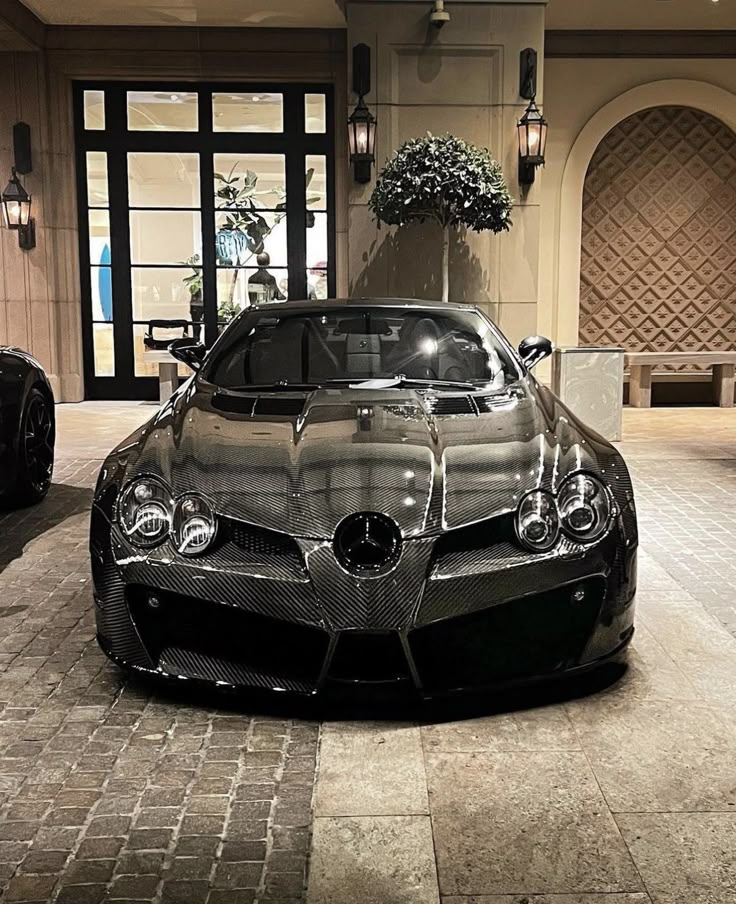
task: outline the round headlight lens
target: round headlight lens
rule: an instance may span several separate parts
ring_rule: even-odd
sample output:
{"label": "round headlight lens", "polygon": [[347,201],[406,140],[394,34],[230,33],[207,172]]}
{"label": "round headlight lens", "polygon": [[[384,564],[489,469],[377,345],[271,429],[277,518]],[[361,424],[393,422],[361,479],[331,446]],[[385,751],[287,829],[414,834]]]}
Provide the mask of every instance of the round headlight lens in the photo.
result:
{"label": "round headlight lens", "polygon": [[611,511],[609,496],[601,482],[590,475],[578,474],[566,479],[559,490],[558,503],[562,528],[569,537],[578,541],[591,542],[603,535],[608,527]]}
{"label": "round headlight lens", "polygon": [[533,551],[540,552],[551,549],[557,541],[559,534],[559,518],[554,498],[545,491],[538,490],[530,493],[522,499],[517,512],[516,523],[517,534],[521,543],[527,548]]}
{"label": "round headlight lens", "polygon": [[203,553],[211,544],[215,538],[217,523],[213,508],[207,500],[197,494],[188,494],[178,498],[174,507],[173,521],[173,531],[174,541],[180,554],[193,556]]}
{"label": "round headlight lens", "polygon": [[133,480],[125,489],[121,495],[118,509],[121,528],[126,537],[138,546],[150,547],[160,544],[166,537],[171,527],[171,499],[169,491],[164,484],[154,478],[144,477]]}

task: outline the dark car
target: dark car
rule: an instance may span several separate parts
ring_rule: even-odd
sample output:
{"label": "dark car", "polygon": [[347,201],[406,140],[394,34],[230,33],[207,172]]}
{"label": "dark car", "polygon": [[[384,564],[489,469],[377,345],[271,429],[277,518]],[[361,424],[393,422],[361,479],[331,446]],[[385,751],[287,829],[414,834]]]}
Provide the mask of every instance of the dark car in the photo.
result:
{"label": "dark car", "polygon": [[313,694],[338,683],[403,684],[425,696],[583,671],[622,655],[632,637],[636,580],[637,526],[631,480],[616,448],[585,427],[528,370],[551,351],[550,341],[534,336],[514,351],[489,319],[475,307],[429,302],[353,300],[261,305],[240,315],[209,352],[180,339],[171,350],[198,371],[155,416],[109,455],[99,476],[92,513],[91,546],[99,643],[112,659],[134,671],[232,686]]}
{"label": "dark car", "polygon": [[54,460],[55,430],[54,399],[52,389],[42,366],[30,355],[18,349],[0,346],[0,498],[13,504],[26,505],[38,502],[46,496],[51,484]]}

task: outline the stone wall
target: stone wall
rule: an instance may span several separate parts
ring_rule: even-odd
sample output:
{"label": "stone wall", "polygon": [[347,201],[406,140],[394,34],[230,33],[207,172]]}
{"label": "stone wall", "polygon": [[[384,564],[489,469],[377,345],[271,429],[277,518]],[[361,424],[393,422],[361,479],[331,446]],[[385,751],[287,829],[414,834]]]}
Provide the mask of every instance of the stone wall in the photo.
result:
{"label": "stone wall", "polygon": [[32,195],[37,247],[28,253],[19,248],[17,234],[4,229],[0,230],[0,343],[16,344],[34,353],[48,370],[55,392],[59,398],[81,398],[81,324],[79,294],[76,203],[74,188],[73,139],[70,107],[61,103],[49,87],[45,58],[41,52],[0,53],[0,181],[5,185],[12,166],[12,125],[22,119],[32,127],[33,172],[23,179]]}

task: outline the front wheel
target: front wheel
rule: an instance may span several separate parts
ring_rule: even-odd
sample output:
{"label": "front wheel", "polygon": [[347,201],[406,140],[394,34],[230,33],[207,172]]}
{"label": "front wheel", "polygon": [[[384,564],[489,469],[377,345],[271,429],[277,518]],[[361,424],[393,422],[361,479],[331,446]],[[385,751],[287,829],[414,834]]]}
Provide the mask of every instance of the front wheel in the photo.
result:
{"label": "front wheel", "polygon": [[21,417],[21,424],[16,488],[13,493],[15,501],[21,505],[30,505],[41,501],[47,494],[51,484],[54,460],[55,428],[53,404],[46,394],[37,388],[32,388],[28,396]]}

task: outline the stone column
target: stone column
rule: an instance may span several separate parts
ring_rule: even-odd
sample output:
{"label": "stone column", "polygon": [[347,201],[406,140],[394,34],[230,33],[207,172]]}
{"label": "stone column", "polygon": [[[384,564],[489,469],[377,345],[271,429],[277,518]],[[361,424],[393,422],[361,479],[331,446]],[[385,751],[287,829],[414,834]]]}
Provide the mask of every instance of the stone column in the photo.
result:
{"label": "stone column", "polygon": [[12,166],[12,125],[21,119],[31,125],[33,169],[23,180],[33,199],[32,214],[36,222],[36,248],[25,252],[19,248],[16,234],[5,229],[0,230],[0,344],[18,345],[36,356],[47,371],[58,401],[77,401],[83,398],[81,331],[79,296],[77,225],[74,167],[74,143],[69,80],[50,79],[42,52],[0,53],[0,190],[5,186]]}
{"label": "stone column", "polygon": [[[527,104],[519,95],[519,51],[533,46],[539,54],[538,100],[541,104],[545,2],[522,0],[510,3],[476,0],[446,3],[451,20],[441,31],[429,24],[430,0],[347,0],[348,59],[356,42],[368,43],[372,52],[372,87],[366,100],[378,119],[376,159],[378,168],[402,141],[429,132],[437,134],[451,133],[488,148],[502,166],[515,202],[512,232],[499,236],[471,233],[454,236],[450,259],[450,300],[478,304],[490,314],[513,341],[537,331],[539,251],[539,181],[522,195],[517,172],[518,145],[516,124]],[[374,182],[361,186],[351,181],[349,199],[349,289],[352,296],[404,296],[422,298],[441,298],[441,234],[429,224],[396,230],[375,224],[366,205]],[[357,99],[349,93],[349,113]]]}

